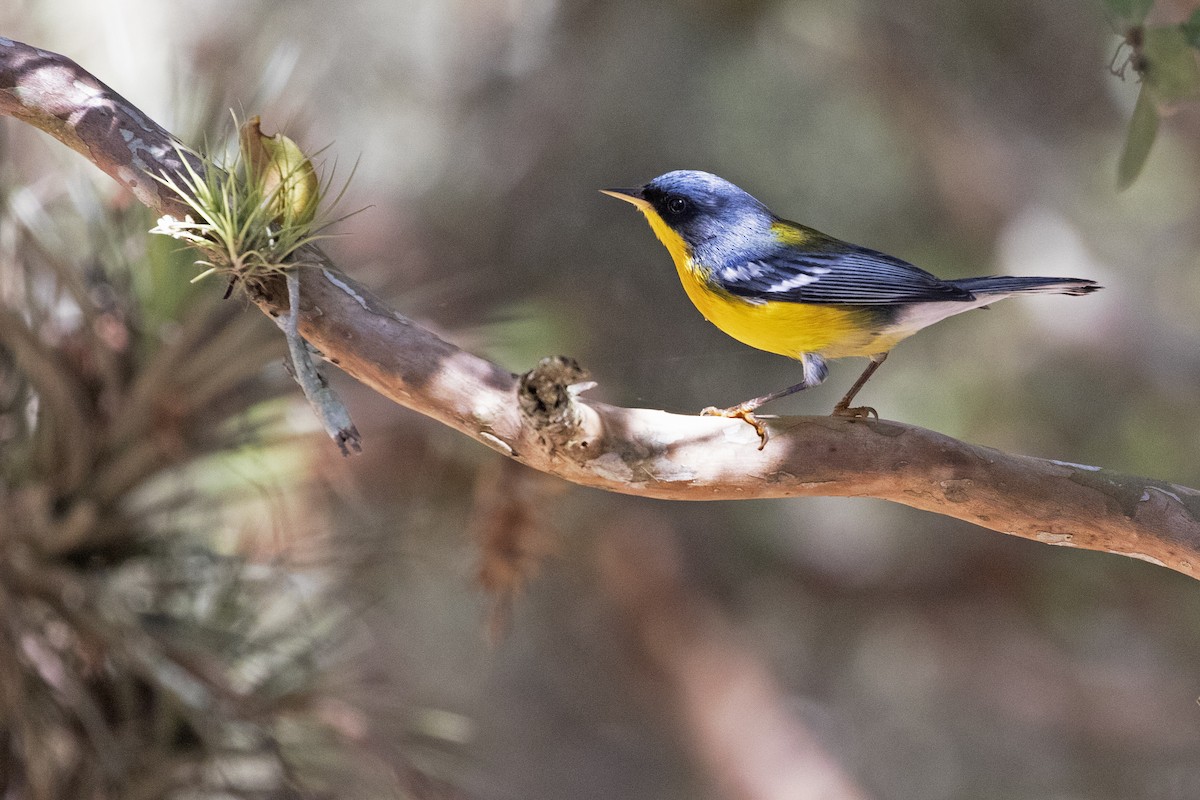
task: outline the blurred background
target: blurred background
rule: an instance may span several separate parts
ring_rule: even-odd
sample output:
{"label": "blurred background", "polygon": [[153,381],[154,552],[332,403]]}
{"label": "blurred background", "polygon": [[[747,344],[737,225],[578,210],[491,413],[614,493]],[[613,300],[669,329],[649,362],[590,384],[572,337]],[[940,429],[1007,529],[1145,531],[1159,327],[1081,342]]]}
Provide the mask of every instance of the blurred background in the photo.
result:
{"label": "blurred background", "polygon": [[[0,496],[9,516],[0,585],[4,797],[806,798],[1188,798],[1200,796],[1200,594],[1194,581],[1148,563],[1032,543],[875,500],[835,499],[688,504],[606,495],[535,474],[332,373],[365,440],[362,456],[341,460],[283,374],[274,326],[213,278],[189,287],[191,256],[146,233],[154,219],[92,166],[48,137],[8,119],[0,127],[0,335]],[[1193,102],[1171,109],[1140,179],[1118,193],[1115,172],[1139,85],[1117,50],[1128,25],[1102,0],[751,0],[410,0],[356,3],[9,0],[0,9],[0,34],[70,56],[193,147],[226,140],[231,108],[286,133],[354,179],[340,211],[362,208],[326,247],[342,267],[422,324],[518,373],[550,354],[575,355],[599,382],[591,398],[681,412],[731,403],[796,382],[796,364],[739,345],[699,318],[640,214],[596,192],[680,168],[708,169],[740,184],[780,214],[951,277],[1004,273],[1094,278],[1107,288],[1087,298],[1036,297],[955,318],[902,344],[860,398],[886,416],[985,445],[1200,486],[1200,114]],[[862,367],[839,361],[826,385],[783,402],[774,413],[825,414]],[[1150,21],[1178,23],[1198,4],[1157,0]]]}

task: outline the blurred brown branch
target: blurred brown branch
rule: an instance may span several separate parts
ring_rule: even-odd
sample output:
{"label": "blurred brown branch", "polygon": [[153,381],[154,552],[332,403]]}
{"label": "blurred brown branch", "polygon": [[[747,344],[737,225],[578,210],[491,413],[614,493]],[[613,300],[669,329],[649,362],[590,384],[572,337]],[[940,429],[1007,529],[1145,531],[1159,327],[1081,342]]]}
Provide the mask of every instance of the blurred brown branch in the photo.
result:
{"label": "blurred brown branch", "polygon": [[[958,518],[998,531],[1052,544],[1104,551],[1147,560],[1200,578],[1200,491],[1087,466],[1007,454],[897,422],[802,417],[771,420],[772,445],[760,453],[754,432],[740,421],[686,416],[582,402],[568,384],[581,376],[558,360],[549,362],[522,380],[498,366],[455,347],[396,313],[317,254],[324,267],[303,270],[300,332],[333,363],[394,401],[432,417],[529,466],[579,484],[636,495],[680,500],[737,499],[812,495],[877,497]],[[85,156],[149,206],[164,213],[176,210],[149,175],[175,172],[181,164],[171,135],[69,59],[0,37],[0,111],[44,130]],[[288,302],[282,279],[251,290],[254,302],[273,318],[287,312]]]}
{"label": "blurred brown branch", "polygon": [[601,551],[600,568],[605,588],[621,608],[648,664],[662,677],[698,758],[723,790],[722,796],[744,800],[860,800],[867,797],[796,715],[788,713],[786,693],[772,677],[762,657],[742,640],[712,602],[690,587],[668,524],[653,515],[638,515],[609,526]]}

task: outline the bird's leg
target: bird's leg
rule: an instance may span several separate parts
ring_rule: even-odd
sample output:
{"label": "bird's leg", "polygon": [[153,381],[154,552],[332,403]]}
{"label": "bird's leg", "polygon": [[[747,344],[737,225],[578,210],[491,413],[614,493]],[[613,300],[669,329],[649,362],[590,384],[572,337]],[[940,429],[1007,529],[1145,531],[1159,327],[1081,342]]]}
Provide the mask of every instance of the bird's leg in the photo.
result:
{"label": "bird's leg", "polygon": [[760,437],[759,451],[764,448],[769,438],[766,426],[754,413],[762,405],[817,385],[824,381],[827,374],[827,369],[824,361],[820,356],[805,354],[801,358],[804,369],[805,380],[787,388],[745,401],[729,408],[721,409],[709,406],[701,411],[701,415],[741,419],[752,426]]}
{"label": "bird's leg", "polygon": [[808,382],[802,382],[787,388],[745,401],[729,408],[719,409],[711,406],[701,410],[701,415],[742,419],[755,429],[760,438],[759,450],[763,449],[769,438],[766,427],[763,422],[758,419],[753,412],[764,404],[808,388]]}
{"label": "bird's leg", "polygon": [[870,362],[864,371],[851,387],[844,397],[836,404],[832,412],[832,416],[844,416],[857,418],[873,416],[878,418],[878,413],[873,407],[864,406],[851,408],[849,404],[882,363],[887,359],[887,352],[870,357]]}

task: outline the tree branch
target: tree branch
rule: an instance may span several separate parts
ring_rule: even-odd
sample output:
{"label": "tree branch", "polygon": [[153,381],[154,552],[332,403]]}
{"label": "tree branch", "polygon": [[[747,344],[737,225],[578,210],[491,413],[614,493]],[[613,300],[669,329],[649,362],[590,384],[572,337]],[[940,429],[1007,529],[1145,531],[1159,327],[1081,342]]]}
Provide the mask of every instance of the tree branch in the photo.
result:
{"label": "tree branch", "polygon": [[[1077,464],[1007,454],[898,422],[822,417],[770,419],[771,445],[758,452],[756,434],[740,420],[686,416],[586,402],[577,397],[581,371],[567,359],[549,359],[522,379],[435,336],[394,311],[318,254],[322,267],[303,269],[299,324],[302,335],[341,369],[398,403],[425,414],[524,464],[582,485],[640,496],[682,500],[737,499],[818,495],[876,497],[968,521],[1001,532],[1053,544],[1111,552],[1149,561],[1200,578],[1200,491]],[[176,172],[182,164],[171,135],[70,59],[0,37],[0,112],[33,124],[75,149],[157,211],[179,213],[167,191],[147,175]],[[252,300],[273,318],[289,311],[283,279],[265,284]]]}
{"label": "tree branch", "polygon": [[598,558],[603,589],[621,611],[634,643],[635,662],[656,672],[655,691],[670,698],[696,758],[716,781],[720,795],[738,800],[866,800],[867,796],[797,715],[790,710],[786,691],[775,682],[762,656],[751,643],[741,640],[733,625],[706,596],[697,591],[681,560],[674,532],[652,515],[644,512],[609,525]]}

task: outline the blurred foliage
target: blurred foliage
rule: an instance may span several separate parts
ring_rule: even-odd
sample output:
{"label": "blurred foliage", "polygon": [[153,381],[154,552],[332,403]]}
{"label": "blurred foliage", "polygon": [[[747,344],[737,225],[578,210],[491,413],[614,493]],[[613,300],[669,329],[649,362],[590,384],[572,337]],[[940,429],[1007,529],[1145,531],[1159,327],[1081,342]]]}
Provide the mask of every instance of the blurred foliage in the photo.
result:
{"label": "blurred foliage", "polygon": [[147,248],[148,214],[98,199],[87,185],[59,181],[17,185],[7,156],[0,182],[0,563],[0,782],[5,798],[346,797],[403,793],[394,769],[351,754],[348,744],[364,737],[359,712],[325,688],[330,669],[341,663],[349,607],[331,600],[336,564],[308,570],[291,561],[264,513],[271,492],[291,506],[306,477],[306,449],[284,426],[286,375],[266,365],[282,353],[272,325],[234,303],[220,303],[214,292],[188,287],[185,252]]}
{"label": "blurred foliage", "polygon": [[1134,23],[1141,23],[1154,5],[1155,0],[1104,0],[1104,3],[1115,16],[1120,19],[1128,20]]}
{"label": "blurred foliage", "polygon": [[1200,9],[1197,9],[1188,20],[1180,25],[1181,30],[1188,45],[1199,50],[1200,50]]}
{"label": "blurred foliage", "polygon": [[[1132,26],[1168,28],[1192,17],[1188,3],[1141,3],[903,0],[669,0],[357,3],[331,11],[320,3],[209,0],[191,5],[185,25],[169,5],[131,1],[122,15],[70,0],[17,0],[0,8],[0,30],[74,58],[177,133],[232,107],[279,121],[299,142],[335,142],[342,157],[362,156],[349,206],[369,206],[329,248],[338,262],[424,324],[519,371],[556,352],[576,356],[600,384],[589,397],[688,412],[794,382],[795,365],[728,340],[694,313],[662,249],[636,216],[594,192],[680,167],[708,169],[734,180],[786,216],[913,261],[937,274],[1067,274],[1100,280],[1107,289],[1089,298],[1035,298],[952,319],[900,346],[863,397],[885,415],[983,444],[1200,485],[1200,430],[1190,423],[1200,391],[1200,116],[1191,100],[1134,115],[1159,129],[1136,182],[1118,194],[1113,179],[1142,85],[1110,75],[1114,50]],[[321,491],[280,495],[251,516],[287,531],[298,521],[332,528],[318,552],[347,578],[333,599],[354,609],[356,669],[338,691],[362,717],[339,711],[344,727],[373,733],[351,749],[385,773],[399,770],[412,795],[502,798],[717,798],[663,681],[634,646],[638,621],[622,615],[597,564],[597,546],[617,524],[641,538],[676,540],[687,585],[720,607],[791,694],[788,707],[874,795],[915,800],[961,797],[1191,798],[1200,784],[1195,668],[1200,604],[1193,581],[1147,564],[1020,541],[885,503],[842,498],[682,505],[531,486],[497,468],[495,454],[352,385],[345,387],[366,451],[350,463],[321,456],[302,466],[242,454],[182,480],[218,497],[263,475],[316,473]],[[110,182],[52,143],[6,147],[5,162],[27,186],[92,181],[111,199]],[[142,317],[155,325],[191,302],[160,259],[125,279],[154,304]],[[489,605],[473,581],[513,590],[540,565],[536,579],[512,599],[508,634],[492,647],[483,636]],[[830,385],[784,404],[778,413],[825,413],[860,366],[835,363]],[[32,223],[39,233],[95,218],[67,241],[109,242],[111,223],[85,213]],[[292,754],[321,764],[340,750],[315,737]],[[193,368],[203,374],[242,348],[233,344]],[[311,424],[306,412],[285,418],[287,430]],[[482,562],[472,533],[494,546]]]}
{"label": "blurred foliage", "polygon": [[1196,10],[1187,21],[1170,25],[1145,25],[1145,19],[1153,7],[1153,0],[1105,0],[1108,7],[1127,27],[1113,59],[1115,73],[1123,79],[1130,66],[1142,85],[1130,122],[1130,126],[1118,165],[1118,188],[1128,188],[1142,171],[1157,135],[1160,115],[1173,112],[1175,104],[1188,100],[1194,100],[1200,92],[1200,68],[1197,64],[1197,52],[1200,48],[1200,10]]}
{"label": "blurred foliage", "polygon": [[1118,187],[1127,189],[1141,172],[1149,155],[1158,132],[1159,122],[1158,112],[1151,94],[1144,90],[1139,93],[1131,118],[1129,131],[1118,163]]}

